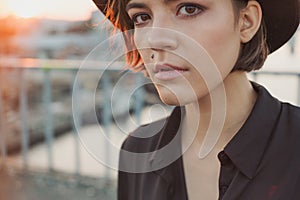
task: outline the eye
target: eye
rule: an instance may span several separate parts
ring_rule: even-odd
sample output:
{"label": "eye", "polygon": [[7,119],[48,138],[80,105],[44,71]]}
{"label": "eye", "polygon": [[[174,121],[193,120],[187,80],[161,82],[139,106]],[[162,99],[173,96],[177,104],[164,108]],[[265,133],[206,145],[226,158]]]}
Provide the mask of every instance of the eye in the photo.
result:
{"label": "eye", "polygon": [[138,26],[146,23],[150,18],[151,17],[147,14],[145,14],[139,13],[141,14],[137,14],[133,15],[132,20],[134,22],[135,26]]}
{"label": "eye", "polygon": [[177,14],[179,16],[194,16],[200,13],[205,9],[198,5],[194,5],[188,4],[190,5],[184,5],[179,8]]}

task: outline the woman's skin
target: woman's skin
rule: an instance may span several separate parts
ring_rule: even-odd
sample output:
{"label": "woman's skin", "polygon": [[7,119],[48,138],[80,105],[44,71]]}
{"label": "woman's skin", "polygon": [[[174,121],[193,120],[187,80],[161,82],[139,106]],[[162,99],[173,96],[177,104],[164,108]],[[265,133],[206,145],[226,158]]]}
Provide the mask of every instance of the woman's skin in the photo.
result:
{"label": "woman's skin", "polygon": [[[238,19],[234,17],[232,0],[131,0],[126,7],[128,14],[135,23],[134,38],[135,44],[145,64],[146,69],[151,79],[155,85],[163,102],[170,105],[184,105],[186,109],[186,114],[182,124],[182,132],[187,135],[197,132],[196,138],[190,147],[183,155],[188,192],[190,199],[217,199],[218,193],[218,178],[220,166],[217,155],[241,127],[251,112],[256,99],[256,94],[248,80],[245,72],[237,71],[230,73],[239,55],[241,44],[250,41],[258,29],[262,18],[262,12],[258,1],[249,1],[247,7],[242,10]],[[224,87],[226,96],[226,111],[225,122],[219,140],[209,155],[203,159],[198,159],[198,154],[211,118],[211,94],[219,92]],[[220,80],[212,88],[208,88],[203,77],[199,73],[205,66],[201,65],[200,58],[196,66],[183,59],[194,53],[197,58],[197,53],[191,49],[187,42],[186,37],[182,37],[175,32],[182,33],[203,47],[214,62],[221,76]],[[154,58],[150,59],[153,53]],[[175,31],[166,31],[166,29]]]}

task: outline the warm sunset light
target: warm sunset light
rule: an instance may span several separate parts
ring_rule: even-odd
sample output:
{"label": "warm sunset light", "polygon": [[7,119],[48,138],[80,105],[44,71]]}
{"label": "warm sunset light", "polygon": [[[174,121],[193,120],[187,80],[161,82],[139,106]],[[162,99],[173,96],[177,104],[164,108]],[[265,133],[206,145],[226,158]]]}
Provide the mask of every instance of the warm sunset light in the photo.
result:
{"label": "warm sunset light", "polygon": [[18,17],[29,18],[34,17],[56,19],[71,20],[75,20],[86,19],[90,17],[92,11],[97,9],[92,0],[0,0],[0,16],[14,15]]}
{"label": "warm sunset light", "polygon": [[8,6],[11,12],[15,15],[19,17],[28,18],[34,17],[38,16],[41,12],[41,10],[38,5],[39,5],[37,1],[38,0],[28,0],[24,1],[12,1],[8,2]]}

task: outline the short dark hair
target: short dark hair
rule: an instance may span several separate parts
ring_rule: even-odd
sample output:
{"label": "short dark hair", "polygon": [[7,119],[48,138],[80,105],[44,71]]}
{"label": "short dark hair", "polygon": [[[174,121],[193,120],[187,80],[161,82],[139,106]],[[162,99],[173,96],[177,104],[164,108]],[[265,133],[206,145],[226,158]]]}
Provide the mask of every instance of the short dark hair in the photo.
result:
{"label": "short dark hair", "polygon": [[[252,39],[248,42],[244,44],[241,44],[241,47],[238,59],[233,68],[232,71],[236,71],[237,70],[250,72],[251,71],[260,69],[263,65],[269,53],[269,51],[266,39],[267,37],[266,32],[267,34],[266,26],[264,20],[263,18],[259,28],[257,32]],[[240,13],[240,10],[246,7],[248,3],[249,0],[232,0],[233,2],[234,13],[236,18],[236,22],[238,22],[238,17]]]}
{"label": "short dark hair", "polygon": [[[106,17],[112,21],[116,29],[119,29],[123,32],[127,49],[126,60],[128,67],[136,71],[140,71],[144,70],[143,62],[139,53],[135,46],[133,38],[133,31],[128,31],[134,29],[134,25],[132,21],[125,10],[126,5],[131,0],[109,0],[106,9]],[[250,41],[246,43],[241,45],[239,56],[232,70],[233,71],[245,71],[249,72],[251,71],[260,69],[263,65],[266,59],[269,52],[268,47],[266,40],[267,37],[266,32],[266,28],[263,18],[261,24],[257,32],[254,36]],[[247,5],[249,0],[231,0],[233,4],[233,8],[236,22],[238,21],[241,9],[245,8]]]}

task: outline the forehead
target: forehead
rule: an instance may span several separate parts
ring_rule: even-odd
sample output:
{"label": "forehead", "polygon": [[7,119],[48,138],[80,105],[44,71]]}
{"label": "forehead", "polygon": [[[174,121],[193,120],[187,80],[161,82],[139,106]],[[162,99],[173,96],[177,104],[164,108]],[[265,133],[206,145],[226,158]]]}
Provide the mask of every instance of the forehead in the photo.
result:
{"label": "forehead", "polygon": [[[203,3],[207,3],[215,1],[215,0],[192,0],[193,1],[187,0],[126,0],[125,2],[126,10],[133,7],[147,7],[145,6],[147,3],[151,3],[155,2],[165,4],[167,5],[168,4],[179,2],[184,2]],[[222,1],[220,0],[216,0],[217,1]],[[121,0],[119,1],[123,1],[125,0]]]}
{"label": "forehead", "polygon": [[[127,0],[126,3],[127,4],[131,2],[145,2],[149,1],[154,2],[160,2],[166,4],[173,2],[186,1],[188,0]],[[196,3],[197,1],[201,2],[208,1],[212,1],[210,0],[197,0]]]}
{"label": "forehead", "polygon": [[215,2],[213,3],[218,3],[231,2],[231,4],[233,0],[118,0],[125,3],[125,7],[126,6],[129,4],[142,5],[149,3],[158,2],[156,3],[169,4],[178,2],[187,3],[207,3],[209,4]]}

